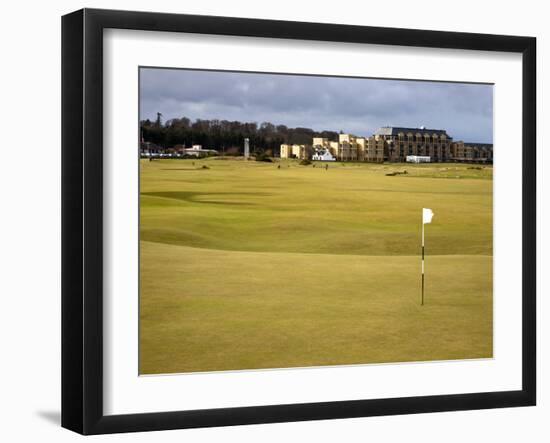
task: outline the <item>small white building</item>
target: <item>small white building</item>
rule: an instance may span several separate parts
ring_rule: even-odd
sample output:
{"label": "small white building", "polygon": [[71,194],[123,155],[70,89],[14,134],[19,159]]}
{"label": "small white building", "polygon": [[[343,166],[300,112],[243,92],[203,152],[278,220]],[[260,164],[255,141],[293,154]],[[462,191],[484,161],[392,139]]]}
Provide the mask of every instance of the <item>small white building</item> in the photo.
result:
{"label": "small white building", "polygon": [[317,150],[316,150],[312,157],[312,160],[319,161],[337,161],[327,149],[319,149]]}
{"label": "small white building", "polygon": [[415,163],[427,163],[431,162],[431,160],[430,156],[423,156],[409,155],[407,156],[406,157],[406,162]]}
{"label": "small white building", "polygon": [[192,147],[190,148],[185,148],[181,150],[181,153],[185,155],[197,157],[202,157],[210,155],[217,155],[218,151],[210,149],[204,149],[203,150],[202,145],[192,145]]}

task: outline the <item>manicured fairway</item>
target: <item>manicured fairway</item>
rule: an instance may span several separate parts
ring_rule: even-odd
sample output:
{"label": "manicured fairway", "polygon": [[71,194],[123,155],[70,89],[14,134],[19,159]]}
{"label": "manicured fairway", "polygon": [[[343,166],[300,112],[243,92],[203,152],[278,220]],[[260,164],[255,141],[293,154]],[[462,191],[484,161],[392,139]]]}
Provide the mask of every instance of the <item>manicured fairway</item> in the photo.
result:
{"label": "manicured fairway", "polygon": [[[492,357],[492,168],[475,169],[470,165],[404,165],[340,164],[300,166],[294,160],[268,164],[231,159],[141,161],[141,230],[140,371],[145,374],[177,372]],[[426,304],[420,307],[420,228],[422,206],[432,208],[436,217],[426,228],[427,271]],[[407,174],[391,176],[385,174],[407,170]]]}

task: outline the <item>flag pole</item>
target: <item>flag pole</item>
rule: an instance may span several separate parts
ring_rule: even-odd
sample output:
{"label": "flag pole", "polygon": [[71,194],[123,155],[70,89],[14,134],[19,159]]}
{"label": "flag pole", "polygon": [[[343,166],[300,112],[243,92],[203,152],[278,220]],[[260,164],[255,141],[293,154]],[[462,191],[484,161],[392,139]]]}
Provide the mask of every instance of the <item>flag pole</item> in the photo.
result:
{"label": "flag pole", "polygon": [[424,305],[425,273],[425,262],[424,264],[425,256],[425,248],[424,235],[425,229],[424,225],[427,223],[431,223],[434,214],[432,210],[428,208],[423,208],[422,211],[422,264],[421,287],[421,305]]}
{"label": "flag pole", "polygon": [[421,304],[423,307],[424,303],[424,254],[425,250],[424,243],[424,218],[423,216],[422,223],[422,266],[421,287]]}

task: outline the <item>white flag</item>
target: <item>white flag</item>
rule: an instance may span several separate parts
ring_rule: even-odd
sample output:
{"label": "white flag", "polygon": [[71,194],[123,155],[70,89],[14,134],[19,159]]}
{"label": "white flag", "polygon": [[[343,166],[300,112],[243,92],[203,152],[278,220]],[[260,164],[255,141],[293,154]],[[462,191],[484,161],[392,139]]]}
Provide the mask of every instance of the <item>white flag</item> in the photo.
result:
{"label": "white flag", "polygon": [[432,210],[427,208],[423,208],[423,224],[430,223],[432,219],[434,214]]}

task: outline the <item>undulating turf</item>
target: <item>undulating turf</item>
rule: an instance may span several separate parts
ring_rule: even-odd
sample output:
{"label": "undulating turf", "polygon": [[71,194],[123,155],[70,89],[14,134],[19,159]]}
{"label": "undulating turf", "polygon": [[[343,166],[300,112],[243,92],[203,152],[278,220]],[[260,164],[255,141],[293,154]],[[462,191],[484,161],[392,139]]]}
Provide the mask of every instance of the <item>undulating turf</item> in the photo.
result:
{"label": "undulating turf", "polygon": [[[140,370],[143,374],[244,369],[488,357],[492,356],[492,168],[463,165],[420,165],[330,164],[327,171],[322,164],[303,166],[294,161],[267,163],[237,160],[208,159],[141,161]],[[436,213],[432,224],[426,226],[426,304],[420,307],[420,236],[422,207],[429,207]]]}

